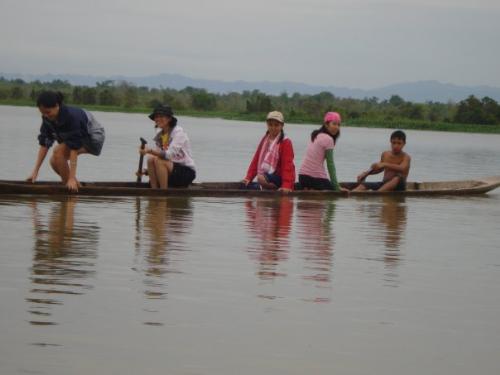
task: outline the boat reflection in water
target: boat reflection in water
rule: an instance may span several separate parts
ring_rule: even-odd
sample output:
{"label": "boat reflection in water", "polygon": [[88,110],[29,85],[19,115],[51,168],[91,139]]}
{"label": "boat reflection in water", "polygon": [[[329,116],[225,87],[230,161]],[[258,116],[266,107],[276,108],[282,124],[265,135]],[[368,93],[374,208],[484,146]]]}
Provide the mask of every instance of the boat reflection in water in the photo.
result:
{"label": "boat reflection in water", "polygon": [[[136,239],[135,246],[136,252],[135,269],[143,275],[144,293],[146,300],[152,302],[151,306],[145,307],[145,311],[155,314],[159,312],[158,305],[152,301],[156,300],[164,300],[167,296],[167,287],[168,275],[174,273],[181,273],[179,263],[184,257],[183,253],[187,250],[184,237],[191,227],[193,214],[191,198],[187,197],[153,198],[136,198]],[[147,325],[159,326],[164,324],[155,320],[143,322]]]}
{"label": "boat reflection in water", "polygon": [[[290,249],[289,236],[291,231],[291,227],[294,205],[293,199],[288,197],[280,197],[277,199],[250,199],[245,202],[246,214],[246,225],[251,233],[249,246],[247,250],[251,257],[257,264],[257,269],[256,273],[260,280],[269,281],[286,276],[286,272],[280,268],[281,264],[288,259]],[[272,294],[264,293],[259,294],[259,297],[267,299],[275,299],[275,289]]]}
{"label": "boat reflection in water", "polygon": [[93,287],[92,280],[95,273],[95,267],[100,227],[95,223],[82,220],[75,220],[75,211],[77,207],[79,197],[60,197],[46,201],[37,199],[31,200],[33,226],[35,238],[31,271],[31,289],[26,300],[29,304],[30,324],[41,326],[57,325],[58,323],[54,316],[56,307],[64,304],[67,297],[81,295]]}
{"label": "boat reflection in water", "polygon": [[302,200],[297,203],[297,232],[299,241],[303,244],[301,254],[304,264],[304,273],[303,278],[307,284],[312,284],[314,288],[314,295],[304,300],[319,303],[326,303],[330,302],[331,287],[331,272],[333,264],[334,240],[334,228],[335,200]]}
{"label": "boat reflection in water", "polygon": [[361,213],[367,217],[369,229],[368,234],[369,239],[376,244],[380,244],[383,248],[383,252],[381,257],[376,257],[376,260],[383,260],[384,264],[384,281],[386,285],[395,287],[399,285],[399,280],[398,267],[402,258],[401,249],[404,245],[405,241],[405,233],[407,221],[407,211],[406,198],[402,196],[398,197],[392,196],[385,196],[376,201],[368,202],[361,206]]}

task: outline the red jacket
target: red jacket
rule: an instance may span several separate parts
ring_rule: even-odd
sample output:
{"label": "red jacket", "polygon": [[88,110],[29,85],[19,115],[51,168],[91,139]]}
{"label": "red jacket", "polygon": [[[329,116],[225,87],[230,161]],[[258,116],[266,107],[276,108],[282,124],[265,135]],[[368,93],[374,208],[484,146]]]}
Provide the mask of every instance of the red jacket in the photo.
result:
{"label": "red jacket", "polygon": [[[282,188],[287,188],[293,190],[295,181],[295,168],[293,160],[294,159],[294,155],[292,143],[289,138],[284,138],[279,145],[279,151],[280,157],[276,169],[275,174],[281,177],[282,181]],[[266,135],[262,138],[250,164],[247,172],[246,179],[251,182],[257,175],[257,166],[259,157]]]}

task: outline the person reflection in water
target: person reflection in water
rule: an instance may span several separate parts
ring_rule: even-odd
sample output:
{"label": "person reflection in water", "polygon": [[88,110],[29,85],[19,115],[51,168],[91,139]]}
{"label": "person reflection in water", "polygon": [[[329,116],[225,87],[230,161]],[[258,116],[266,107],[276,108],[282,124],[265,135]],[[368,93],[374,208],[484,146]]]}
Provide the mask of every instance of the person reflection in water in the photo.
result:
{"label": "person reflection in water", "polygon": [[380,209],[380,221],[384,228],[385,238],[384,237],[385,250],[384,259],[388,267],[399,262],[400,256],[400,247],[406,227],[407,217],[407,207],[405,203],[405,197],[394,197],[387,196],[383,197],[382,196],[383,202]]}
{"label": "person reflection in water", "polygon": [[[191,199],[187,197],[177,197],[173,198],[136,198],[137,217],[136,224],[136,253],[139,258],[135,262],[139,264],[134,268],[144,275],[144,294],[147,300],[164,300],[167,296],[167,283],[168,275],[181,272],[178,266],[179,262],[183,259],[186,248],[184,244],[184,238],[192,224],[192,212]],[[147,325],[164,325],[154,319],[143,323]],[[151,308],[147,308],[146,311],[157,312],[156,305]],[[141,207],[144,202],[146,207]]]}
{"label": "person reflection in water", "polygon": [[246,203],[247,223],[248,227],[253,233],[252,237],[256,239],[249,250],[251,257],[257,261],[258,265],[257,275],[264,280],[274,279],[278,276],[286,276],[286,274],[277,270],[280,263],[288,258],[289,246],[289,237],[293,212],[293,200],[287,197],[281,197],[280,199],[274,200],[265,200],[261,199],[253,200],[248,200]]}
{"label": "person reflection in water", "polygon": [[397,269],[401,259],[401,248],[404,242],[404,234],[406,229],[407,217],[407,208],[405,202],[405,197],[383,196],[380,201],[369,203],[364,207],[368,212],[371,224],[374,230],[371,230],[373,243],[384,245],[383,257],[382,257],[385,267],[384,280],[388,286],[398,286],[398,276]]}
{"label": "person reflection in water", "polygon": [[[31,276],[32,288],[26,301],[30,304],[29,311],[33,317],[30,323],[34,325],[56,325],[57,323],[52,316],[52,306],[63,305],[65,300],[71,296],[81,295],[92,288],[91,280],[95,272],[95,265],[99,236],[99,228],[96,223],[79,220],[75,223],[74,213],[78,201],[78,197],[63,197],[60,201],[41,202],[37,199],[31,200],[35,242]],[[45,222],[46,213],[45,212],[50,207],[49,220]]]}
{"label": "person reflection in water", "polygon": [[303,244],[302,256],[305,264],[305,272],[303,279],[314,285],[314,295],[305,300],[320,303],[325,303],[330,302],[331,280],[331,276],[333,261],[334,241],[333,224],[335,209],[335,201],[299,201],[297,205],[297,226],[298,236]]}

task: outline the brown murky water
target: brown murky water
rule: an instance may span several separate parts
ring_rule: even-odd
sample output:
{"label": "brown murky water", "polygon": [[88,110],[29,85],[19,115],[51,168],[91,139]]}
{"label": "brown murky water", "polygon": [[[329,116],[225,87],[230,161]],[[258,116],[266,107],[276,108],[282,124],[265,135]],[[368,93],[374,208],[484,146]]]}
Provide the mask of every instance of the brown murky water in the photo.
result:
{"label": "brown murky water", "polygon": [[[0,196],[0,373],[11,374],[155,373],[182,374],[333,374],[423,374],[495,374],[499,372],[500,332],[500,248],[500,193],[496,192],[481,197],[340,199],[332,200],[217,198],[105,198]],[[412,179],[431,180],[499,174],[500,136],[410,132],[408,147],[413,157]],[[200,180],[235,180],[244,168],[262,131],[262,124],[243,124],[224,121],[181,118],[193,141]],[[126,175],[136,167],[135,139],[152,130],[140,115],[97,114],[107,126],[109,144],[101,159],[88,157],[80,161],[82,180],[129,179]],[[36,112],[25,108],[0,107],[0,126],[6,130],[0,141],[0,178],[22,178],[29,173],[35,154]],[[378,155],[390,131],[345,128],[336,155],[340,180],[350,179],[372,159],[365,154]],[[299,162],[311,127],[289,126]],[[41,178],[54,178],[46,166]]]}

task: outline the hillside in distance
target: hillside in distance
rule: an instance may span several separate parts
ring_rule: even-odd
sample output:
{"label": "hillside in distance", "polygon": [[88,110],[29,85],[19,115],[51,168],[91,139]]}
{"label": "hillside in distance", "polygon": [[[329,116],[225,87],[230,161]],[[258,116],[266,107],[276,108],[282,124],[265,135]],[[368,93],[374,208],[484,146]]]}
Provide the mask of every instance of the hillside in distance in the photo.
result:
{"label": "hillside in distance", "polygon": [[381,99],[387,99],[394,95],[398,95],[407,101],[418,102],[433,101],[437,102],[460,101],[471,95],[481,98],[487,96],[500,102],[500,88],[489,86],[462,86],[434,81],[422,81],[398,83],[373,89],[360,89],[332,86],[320,86],[288,81],[277,82],[267,81],[257,81],[253,82],[240,80],[236,81],[227,81],[190,78],[182,75],[166,73],[155,75],[135,77],[118,75],[106,76],[77,75],[67,74],[45,74],[41,75],[29,74],[0,73],[0,77],[8,79],[15,79],[19,78],[29,82],[37,80],[44,82],[52,81],[56,79],[65,80],[74,85],[94,86],[98,82],[110,80],[115,81],[125,81],[138,86],[145,86],[153,88],[169,88],[180,90],[188,86],[205,89],[210,92],[219,93],[239,92],[257,90],[267,94],[278,95],[285,92],[290,95],[296,92],[302,94],[316,94],[324,91],[328,91],[339,97],[360,99],[374,97]]}

